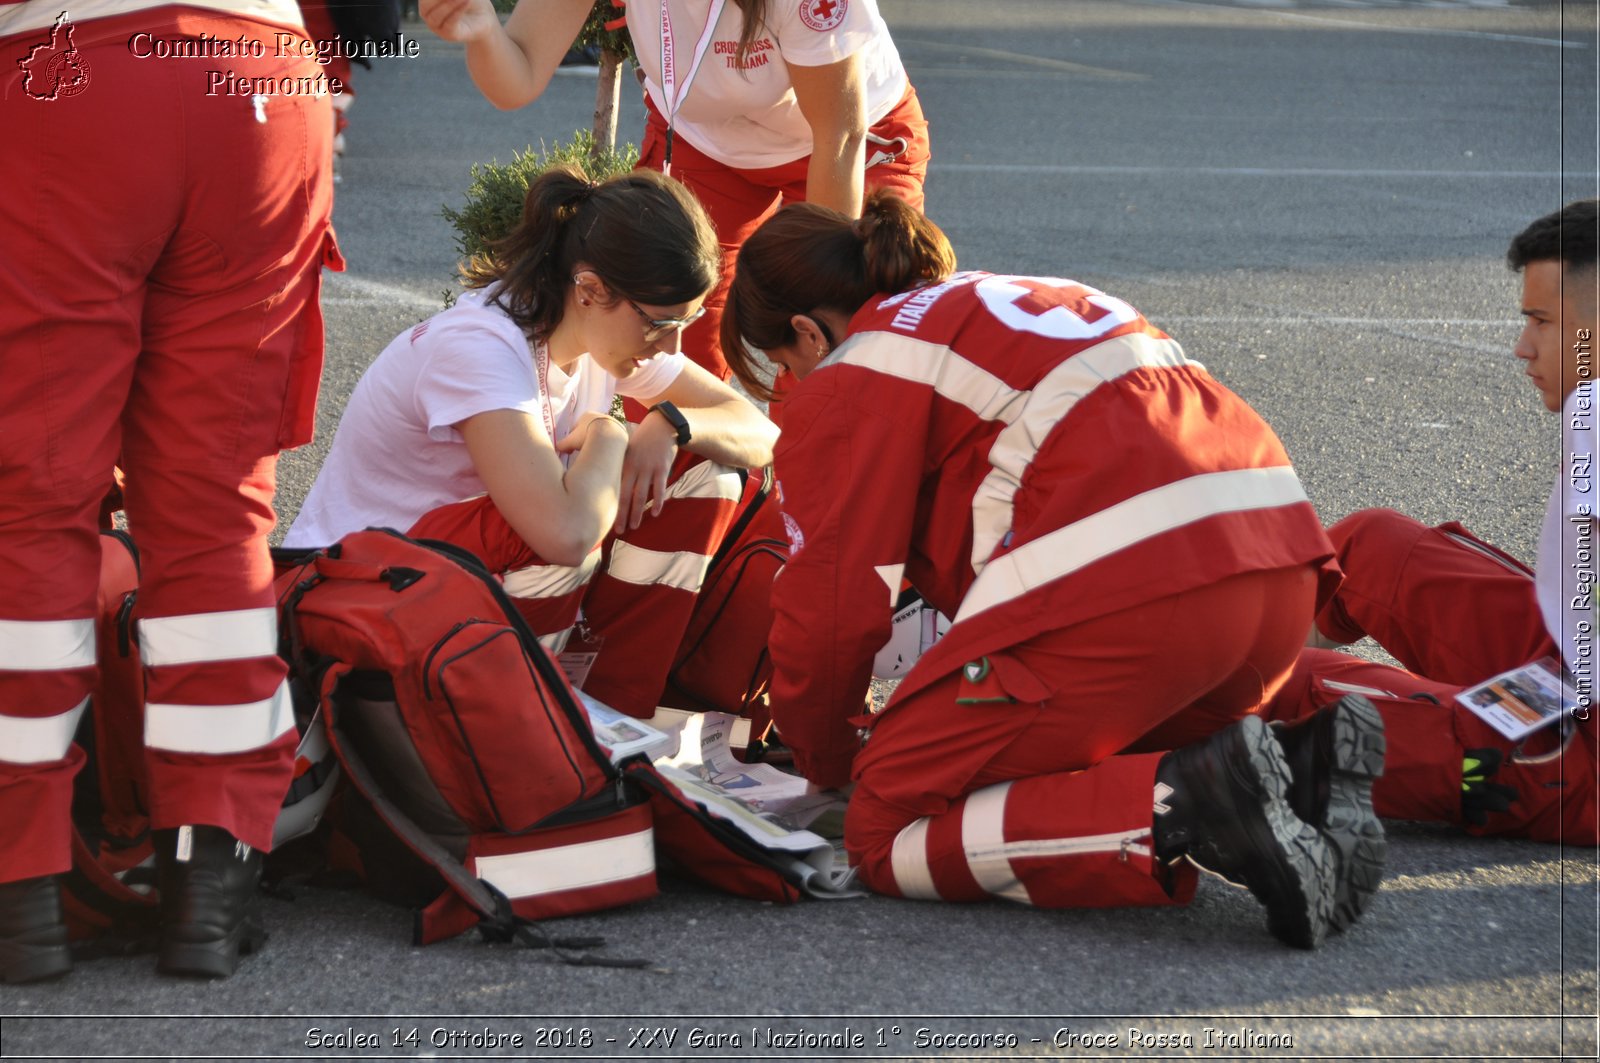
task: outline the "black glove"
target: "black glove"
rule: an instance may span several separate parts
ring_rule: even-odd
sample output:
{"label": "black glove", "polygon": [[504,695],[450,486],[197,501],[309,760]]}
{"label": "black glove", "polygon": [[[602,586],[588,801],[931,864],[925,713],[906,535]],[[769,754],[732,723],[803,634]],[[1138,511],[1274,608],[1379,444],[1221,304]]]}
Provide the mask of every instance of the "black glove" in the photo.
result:
{"label": "black glove", "polygon": [[1495,747],[1465,749],[1463,759],[1462,796],[1461,800],[1463,820],[1470,825],[1485,826],[1489,813],[1505,813],[1518,798],[1518,792],[1514,787],[1489,781],[1496,775],[1504,757]]}

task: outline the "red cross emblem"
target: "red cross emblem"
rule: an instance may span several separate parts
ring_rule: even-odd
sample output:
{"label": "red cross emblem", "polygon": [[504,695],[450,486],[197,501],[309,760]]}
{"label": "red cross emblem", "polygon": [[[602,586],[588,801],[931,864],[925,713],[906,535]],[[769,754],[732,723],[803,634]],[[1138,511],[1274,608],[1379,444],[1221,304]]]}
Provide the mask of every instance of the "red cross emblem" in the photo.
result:
{"label": "red cross emblem", "polygon": [[848,6],[848,0],[800,0],[799,11],[802,22],[809,28],[818,32],[825,32],[837,27],[843,22]]}

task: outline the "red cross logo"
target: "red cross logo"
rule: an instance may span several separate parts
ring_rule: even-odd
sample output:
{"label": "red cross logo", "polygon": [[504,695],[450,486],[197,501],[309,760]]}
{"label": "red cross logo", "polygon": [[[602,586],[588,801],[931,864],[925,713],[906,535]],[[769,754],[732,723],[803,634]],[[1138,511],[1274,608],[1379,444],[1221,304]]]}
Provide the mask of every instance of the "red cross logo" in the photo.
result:
{"label": "red cross logo", "polygon": [[848,0],[801,0],[799,9],[802,22],[809,28],[818,32],[824,32],[834,29],[842,23],[848,8]]}

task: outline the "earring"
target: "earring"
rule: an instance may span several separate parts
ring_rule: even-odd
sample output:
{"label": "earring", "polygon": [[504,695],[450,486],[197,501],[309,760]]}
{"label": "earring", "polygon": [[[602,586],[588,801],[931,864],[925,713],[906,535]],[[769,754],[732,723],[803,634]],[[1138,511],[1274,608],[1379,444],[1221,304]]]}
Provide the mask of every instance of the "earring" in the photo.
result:
{"label": "earring", "polygon": [[580,298],[580,305],[586,307],[590,305],[590,300],[585,298]]}

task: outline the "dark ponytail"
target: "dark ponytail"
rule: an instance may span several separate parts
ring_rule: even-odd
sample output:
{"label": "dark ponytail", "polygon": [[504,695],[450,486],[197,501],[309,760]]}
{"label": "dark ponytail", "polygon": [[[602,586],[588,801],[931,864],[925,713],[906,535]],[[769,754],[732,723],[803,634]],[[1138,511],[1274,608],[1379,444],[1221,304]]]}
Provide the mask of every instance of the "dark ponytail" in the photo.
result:
{"label": "dark ponytail", "polygon": [[807,203],[787,205],[758,229],[741,248],[723,316],[720,339],[725,360],[746,389],[758,397],[770,399],[769,369],[749,348],[766,351],[795,341],[791,317],[824,309],[851,316],[874,295],[894,294],[944,279],[955,269],[955,253],[940,228],[888,190],[870,193],[859,221],[831,209]]}
{"label": "dark ponytail", "polygon": [[720,253],[710,221],[696,199],[679,183],[652,171],[632,171],[596,185],[573,166],[558,166],[547,171],[529,185],[520,222],[512,233],[461,265],[462,282],[472,289],[499,286],[494,298],[532,339],[546,339],[562,319],[566,291],[580,262],[589,264],[613,292],[638,302],[660,305],[688,302],[707,293],[717,282]]}

